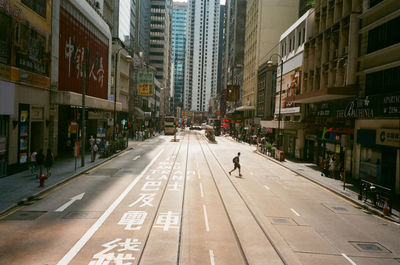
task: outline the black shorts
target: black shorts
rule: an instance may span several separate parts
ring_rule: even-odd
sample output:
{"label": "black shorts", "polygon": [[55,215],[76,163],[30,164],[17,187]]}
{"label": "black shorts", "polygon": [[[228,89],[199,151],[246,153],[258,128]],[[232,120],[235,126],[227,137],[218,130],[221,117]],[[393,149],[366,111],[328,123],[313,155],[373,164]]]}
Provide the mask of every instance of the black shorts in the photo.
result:
{"label": "black shorts", "polygon": [[240,164],[238,163],[234,163],[234,169],[238,168],[239,170],[240,168]]}

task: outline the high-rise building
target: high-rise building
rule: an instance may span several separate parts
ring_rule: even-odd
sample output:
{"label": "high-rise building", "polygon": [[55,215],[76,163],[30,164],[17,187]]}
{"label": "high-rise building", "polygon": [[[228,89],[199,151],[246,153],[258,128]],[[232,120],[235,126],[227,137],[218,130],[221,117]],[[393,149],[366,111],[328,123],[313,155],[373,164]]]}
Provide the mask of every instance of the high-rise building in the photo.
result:
{"label": "high-rise building", "polygon": [[138,50],[143,53],[142,54],[144,62],[147,63],[149,62],[149,44],[150,38],[149,40],[150,34],[150,1],[148,0],[138,0],[137,3],[139,3],[137,7],[137,14],[136,18],[137,24],[137,50]]}
{"label": "high-rise building", "polygon": [[[250,106],[255,109],[257,89],[257,77],[258,67],[270,58],[272,54],[277,53],[277,49],[280,35],[291,25],[298,19],[299,0],[280,0],[277,6],[276,1],[266,0],[261,1],[257,0],[249,0],[247,3],[246,13],[244,64],[244,76],[242,94],[242,106]],[[277,56],[271,59],[277,60]]]}
{"label": "high-rise building", "polygon": [[171,59],[173,66],[173,99],[175,107],[183,107],[184,82],[185,56],[186,34],[187,2],[173,2],[172,21],[172,44],[172,59]]}
{"label": "high-rise building", "polygon": [[227,101],[227,85],[238,85],[242,87],[243,79],[244,45],[246,14],[246,0],[226,0],[224,34],[224,41],[221,78],[222,93],[221,102],[221,115],[225,114],[227,109],[226,105]]}
{"label": "high-rise building", "polygon": [[217,88],[218,60],[220,8],[220,0],[207,1],[203,0],[197,1],[193,0],[189,0],[188,4],[188,25],[186,51],[185,74],[185,89],[184,108],[188,110],[197,111],[208,111],[209,102],[210,98],[215,96]]}
{"label": "high-rise building", "polygon": [[119,38],[123,43],[130,44],[135,38],[135,28],[131,26],[132,21],[134,23],[136,22],[131,19],[135,20],[136,1],[126,0],[114,0],[113,21],[113,38]]}

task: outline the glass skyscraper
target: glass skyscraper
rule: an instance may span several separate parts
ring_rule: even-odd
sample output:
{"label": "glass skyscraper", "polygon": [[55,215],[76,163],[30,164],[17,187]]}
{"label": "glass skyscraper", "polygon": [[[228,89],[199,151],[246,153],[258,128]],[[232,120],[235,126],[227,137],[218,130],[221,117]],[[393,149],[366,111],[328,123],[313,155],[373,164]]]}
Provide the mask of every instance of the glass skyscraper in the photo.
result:
{"label": "glass skyscraper", "polygon": [[183,107],[184,85],[185,63],[185,56],[186,34],[187,8],[187,3],[183,2],[173,2],[172,21],[172,52],[173,74],[173,100],[176,107]]}

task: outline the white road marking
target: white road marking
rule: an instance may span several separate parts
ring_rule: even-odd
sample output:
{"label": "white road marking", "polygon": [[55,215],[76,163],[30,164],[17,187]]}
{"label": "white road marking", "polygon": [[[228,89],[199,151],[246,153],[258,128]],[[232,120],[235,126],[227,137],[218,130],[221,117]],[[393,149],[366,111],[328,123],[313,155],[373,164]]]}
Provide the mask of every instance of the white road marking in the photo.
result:
{"label": "white road marking", "polygon": [[141,157],[140,155],[137,156],[132,159],[134,161]]}
{"label": "white road marking", "polygon": [[69,201],[54,211],[57,212],[61,212],[63,211],[71,205],[77,200],[81,200],[83,197],[85,193],[81,193],[81,194],[75,196],[70,199],[70,201]]}
{"label": "white road marking", "polygon": [[342,253],[341,254],[342,256],[347,259],[350,263],[350,264],[355,265],[357,264],[349,258],[346,254]]}
{"label": "white road marking", "polygon": [[206,207],[207,206],[203,205],[204,218],[205,218],[206,231],[209,232],[209,226],[207,214]]}
{"label": "white road marking", "polygon": [[146,172],[158,158],[164,150],[163,148],[144,169],[130,184],[120,195],[110,206],[103,214],[90,228],[81,238],[66,254],[56,265],[68,265],[75,256],[90,239],[94,234],[101,226],[104,222],[120,203],[138,182],[139,182]]}
{"label": "white road marking", "polygon": [[292,207],[291,210],[295,215],[300,216],[300,214],[296,212]]}
{"label": "white road marking", "polygon": [[201,183],[200,184],[200,190],[201,196],[203,199],[204,196],[203,187]]}
{"label": "white road marking", "polygon": [[198,179],[201,179],[200,172],[198,170]]}
{"label": "white road marking", "polygon": [[211,265],[215,265],[214,254],[213,250],[209,250],[210,259]]}
{"label": "white road marking", "polygon": [[266,185],[264,185],[264,186],[266,190],[270,190],[270,188]]}

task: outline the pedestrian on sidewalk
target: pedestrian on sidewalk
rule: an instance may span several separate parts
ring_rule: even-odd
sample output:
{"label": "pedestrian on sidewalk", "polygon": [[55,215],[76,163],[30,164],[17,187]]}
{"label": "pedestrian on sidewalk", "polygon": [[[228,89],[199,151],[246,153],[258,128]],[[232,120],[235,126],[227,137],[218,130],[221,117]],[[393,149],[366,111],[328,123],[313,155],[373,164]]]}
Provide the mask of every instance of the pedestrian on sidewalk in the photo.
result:
{"label": "pedestrian on sidewalk", "polygon": [[94,143],[92,147],[92,158],[91,162],[95,162],[98,150],[98,146],[97,143]]}
{"label": "pedestrian on sidewalk", "polygon": [[336,160],[335,155],[332,155],[330,162],[330,169],[332,178],[335,178],[336,166]]}
{"label": "pedestrian on sidewalk", "polygon": [[45,166],[47,171],[47,175],[48,177],[51,176],[51,168],[54,161],[54,157],[52,152],[51,151],[49,147],[47,150],[47,152],[45,162]]}
{"label": "pedestrian on sidewalk", "polygon": [[231,173],[237,169],[238,169],[239,173],[239,177],[243,176],[242,175],[241,172],[240,161],[239,163],[240,152],[238,152],[238,155],[233,158],[234,168],[234,170],[233,168],[230,172],[229,170],[229,175],[231,175]]}
{"label": "pedestrian on sidewalk", "polygon": [[36,173],[37,169],[37,165],[36,158],[37,152],[35,151],[34,150],[31,154],[30,159],[30,163],[31,175],[36,175],[36,178],[38,178],[38,175]]}
{"label": "pedestrian on sidewalk", "polygon": [[40,149],[36,156],[36,164],[38,165],[39,169],[39,178],[42,174],[43,170],[43,166],[45,158],[43,152],[43,151],[44,150]]}

